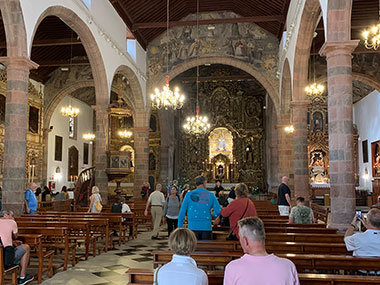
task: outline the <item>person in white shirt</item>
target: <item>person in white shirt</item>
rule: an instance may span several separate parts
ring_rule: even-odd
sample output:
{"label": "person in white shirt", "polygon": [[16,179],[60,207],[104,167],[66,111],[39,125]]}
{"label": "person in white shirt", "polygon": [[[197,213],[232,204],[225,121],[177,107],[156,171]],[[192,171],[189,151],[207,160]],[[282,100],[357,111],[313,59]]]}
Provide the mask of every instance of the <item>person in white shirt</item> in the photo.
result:
{"label": "person in white shirt", "polygon": [[174,253],[172,261],[157,269],[155,273],[157,284],[164,285],[178,284],[185,285],[208,285],[208,278],[205,272],[197,267],[197,265],[194,259],[189,256],[195,250],[197,242],[196,236],[191,230],[184,228],[178,228],[172,232],[169,238],[169,247]]}
{"label": "person in white shirt", "polygon": [[363,232],[354,233],[357,227],[358,218],[356,214],[345,234],[344,240],[346,247],[348,251],[353,251],[353,256],[364,257],[380,257],[380,210],[376,208],[372,208],[368,213],[366,217],[363,222],[367,230]]}
{"label": "person in white shirt", "polygon": [[144,215],[147,216],[148,214],[148,209],[150,204],[151,206],[151,213],[153,221],[153,224],[152,239],[158,239],[160,225],[163,214],[163,208],[165,203],[165,199],[164,195],[161,191],[162,187],[161,183],[156,185],[156,190],[152,193],[150,195],[146,204],[146,209],[145,207]]}

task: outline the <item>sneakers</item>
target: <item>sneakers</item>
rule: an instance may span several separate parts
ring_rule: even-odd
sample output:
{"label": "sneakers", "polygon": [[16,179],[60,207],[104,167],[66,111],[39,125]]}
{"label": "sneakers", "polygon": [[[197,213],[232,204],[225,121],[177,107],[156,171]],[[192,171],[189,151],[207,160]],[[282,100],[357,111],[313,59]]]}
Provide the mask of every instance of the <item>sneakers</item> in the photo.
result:
{"label": "sneakers", "polygon": [[34,276],[32,275],[27,274],[24,278],[20,278],[19,277],[18,282],[17,284],[19,285],[23,285],[28,283],[34,280]]}

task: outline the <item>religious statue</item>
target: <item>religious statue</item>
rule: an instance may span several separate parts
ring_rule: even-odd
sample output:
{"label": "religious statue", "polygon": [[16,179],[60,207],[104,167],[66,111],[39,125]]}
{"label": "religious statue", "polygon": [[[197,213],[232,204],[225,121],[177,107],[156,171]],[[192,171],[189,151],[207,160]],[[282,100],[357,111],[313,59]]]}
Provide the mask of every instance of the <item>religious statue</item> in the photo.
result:
{"label": "religious statue", "polygon": [[220,179],[223,179],[224,177],[224,166],[221,164],[219,164],[217,168],[217,173],[216,177]]}
{"label": "religious statue", "polygon": [[226,144],[225,139],[226,138],[222,137],[218,139],[218,143],[217,146],[216,151],[226,151]]}
{"label": "religious statue", "polygon": [[323,131],[323,117],[321,112],[315,112],[313,115],[313,131],[318,131],[316,130]]}
{"label": "religious statue", "polygon": [[311,154],[312,156],[310,166],[311,170],[310,170],[312,177],[312,182],[315,183],[324,183],[327,172],[325,168],[325,166],[323,154],[321,151],[315,151]]}

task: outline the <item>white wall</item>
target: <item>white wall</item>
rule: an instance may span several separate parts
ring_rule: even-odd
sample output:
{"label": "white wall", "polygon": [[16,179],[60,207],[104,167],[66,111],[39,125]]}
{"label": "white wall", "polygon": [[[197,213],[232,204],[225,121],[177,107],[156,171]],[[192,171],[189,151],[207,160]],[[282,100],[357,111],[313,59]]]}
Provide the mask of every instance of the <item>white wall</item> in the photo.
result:
{"label": "white wall", "polygon": [[23,13],[26,30],[29,56],[31,52],[31,45],[33,40],[34,34],[37,29],[36,24],[41,14],[50,7],[55,6],[61,6],[73,11],[88,27],[94,37],[102,56],[106,72],[109,91],[110,89],[115,71],[120,65],[125,65],[131,68],[135,72],[140,84],[145,101],[146,95],[146,62],[143,58],[144,52],[138,51],[138,59],[136,63],[126,51],[126,26],[108,0],[93,0],[90,9],[80,0],[20,0],[21,6]]}
{"label": "white wall", "polygon": [[[84,169],[92,166],[92,151],[93,145],[90,143],[89,150],[89,160],[87,165],[83,165],[83,143],[89,143],[83,139],[82,135],[89,132],[94,133],[93,128],[93,109],[88,105],[67,95],[61,102],[54,111],[51,119],[50,126],[53,126],[53,130],[49,133],[48,142],[48,165],[47,180],[51,180],[55,173],[58,166],[61,171],[61,178],[56,179],[56,190],[61,190],[62,186],[73,187],[73,185],[67,181],[68,165],[68,149],[73,145],[79,150],[79,163],[78,174]],[[69,125],[69,118],[61,115],[60,111],[63,106],[66,106],[70,104],[80,109],[80,112],[77,118],[77,140],[70,139],[68,135]],[[63,137],[62,157],[62,161],[55,161],[55,136],[57,135]]]}
{"label": "white wall", "polygon": [[[358,145],[359,153],[359,173],[360,189],[368,189],[372,192],[372,184],[371,180],[372,178],[371,143],[380,140],[380,112],[379,114],[380,106],[380,93],[375,90],[364,98],[355,104],[353,109],[354,121],[358,129],[359,135],[359,147]],[[362,141],[368,140],[368,163],[363,163]],[[366,167],[370,176],[366,179],[364,176],[365,169]]]}

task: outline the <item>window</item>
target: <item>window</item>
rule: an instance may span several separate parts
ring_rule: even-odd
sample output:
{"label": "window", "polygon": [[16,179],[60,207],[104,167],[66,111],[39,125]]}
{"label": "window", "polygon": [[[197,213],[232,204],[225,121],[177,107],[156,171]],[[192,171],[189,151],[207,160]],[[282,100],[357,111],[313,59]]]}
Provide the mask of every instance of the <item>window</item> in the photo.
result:
{"label": "window", "polygon": [[93,0],[82,0],[84,3],[88,8],[89,9],[91,9],[91,1]]}
{"label": "window", "polygon": [[73,118],[75,117],[69,117],[69,138],[74,139],[76,140],[77,136],[76,137],[77,131],[77,117]]}
{"label": "window", "polygon": [[136,56],[137,58],[136,51],[136,39],[127,39],[127,51],[134,60],[136,63]]}
{"label": "window", "polygon": [[83,164],[88,164],[89,160],[89,145],[88,143],[84,143],[83,146]]}
{"label": "window", "polygon": [[368,163],[368,140],[364,140],[363,142],[362,140],[362,147],[363,159],[363,163]]}
{"label": "window", "polygon": [[38,134],[39,126],[39,109],[35,107],[31,106],[29,106],[29,132],[36,134]]}
{"label": "window", "polygon": [[55,136],[55,161],[62,161],[62,137],[60,136]]}

